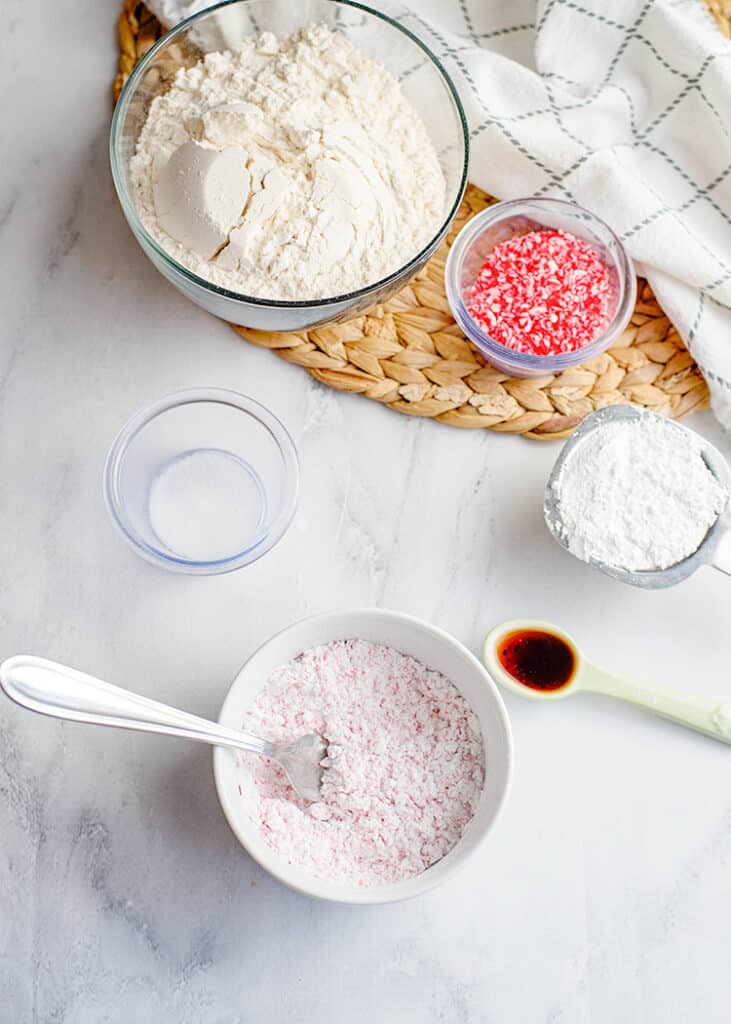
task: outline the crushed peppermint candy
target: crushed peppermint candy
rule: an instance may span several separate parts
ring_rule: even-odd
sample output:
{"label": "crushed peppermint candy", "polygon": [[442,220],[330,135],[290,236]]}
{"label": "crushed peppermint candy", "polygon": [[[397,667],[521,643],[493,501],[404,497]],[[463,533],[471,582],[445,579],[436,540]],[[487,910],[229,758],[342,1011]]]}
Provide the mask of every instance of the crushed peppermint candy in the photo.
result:
{"label": "crushed peppermint candy", "polygon": [[612,292],[608,268],[597,253],[587,242],[568,232],[547,229],[516,236],[495,246],[480,270],[473,289],[468,310],[474,321],[497,342],[516,351],[538,355],[550,355],[575,351],[593,341],[608,323]]}
{"label": "crushed peppermint candy", "polygon": [[242,726],[276,742],[289,741],[304,733],[319,733],[329,740],[320,802],[308,804],[295,794],[282,769],[266,758],[239,757],[240,780],[239,791],[268,845],[288,861],[317,877],[366,887],[393,882],[420,874],[454,847],[474,814],[483,786],[485,770],[484,746],[477,716],[448,678],[388,646],[359,639],[336,641],[307,651],[274,672],[247,712]]}

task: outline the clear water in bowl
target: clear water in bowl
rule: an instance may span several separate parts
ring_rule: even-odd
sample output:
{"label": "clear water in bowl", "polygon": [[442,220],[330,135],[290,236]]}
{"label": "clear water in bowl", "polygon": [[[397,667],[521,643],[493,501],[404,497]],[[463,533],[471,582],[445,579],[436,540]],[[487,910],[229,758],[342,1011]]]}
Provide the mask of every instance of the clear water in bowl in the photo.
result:
{"label": "clear water in bowl", "polygon": [[242,551],[260,536],[266,517],[266,492],[258,473],[247,461],[223,449],[198,449],[185,451],[162,466],[150,485],[148,508],[151,529],[171,555],[193,562],[217,561]]}
{"label": "clear water in bowl", "polygon": [[284,426],[269,410],[247,397],[225,389],[203,388],[173,394],[133,417],[116,438],[109,453],[105,474],[105,496],[112,519],[130,546],[145,559],[172,571],[204,575],[231,571],[256,560],[278,542],[291,522],[297,501],[299,475],[296,449]]}

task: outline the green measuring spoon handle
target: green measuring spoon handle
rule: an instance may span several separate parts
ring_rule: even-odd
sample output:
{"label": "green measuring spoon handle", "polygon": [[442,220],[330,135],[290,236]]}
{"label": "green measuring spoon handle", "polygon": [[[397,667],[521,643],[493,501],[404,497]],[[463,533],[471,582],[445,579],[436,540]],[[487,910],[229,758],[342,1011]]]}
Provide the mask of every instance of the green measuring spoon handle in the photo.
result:
{"label": "green measuring spoon handle", "polygon": [[585,662],[577,681],[582,689],[602,694],[632,703],[654,713],[725,743],[731,744],[731,699],[726,700],[689,694],[679,694],[669,690],[646,687],[605,672],[593,664]]}

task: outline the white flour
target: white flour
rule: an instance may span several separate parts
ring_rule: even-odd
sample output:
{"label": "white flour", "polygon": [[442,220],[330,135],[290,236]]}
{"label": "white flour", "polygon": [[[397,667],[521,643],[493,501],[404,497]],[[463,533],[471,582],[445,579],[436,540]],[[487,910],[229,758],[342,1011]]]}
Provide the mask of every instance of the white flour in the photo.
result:
{"label": "white flour", "polygon": [[251,296],[292,300],[332,297],[372,284],[400,268],[435,236],[445,212],[445,185],[438,158],[422,122],[387,69],[357,51],[348,40],[320,25],[279,40],[269,33],[248,38],[235,49],[210,53],[197,66],[178,72],[171,90],[153,101],[130,166],[139,216],[148,231],[176,261],[215,284]]}
{"label": "white flour", "polygon": [[592,431],[576,447],[567,460],[554,486],[569,550],[584,561],[599,561],[611,566],[636,571],[668,568],[695,552],[726,504],[728,495],[704,463],[702,439],[670,423],[648,415],[635,420],[610,422]]}

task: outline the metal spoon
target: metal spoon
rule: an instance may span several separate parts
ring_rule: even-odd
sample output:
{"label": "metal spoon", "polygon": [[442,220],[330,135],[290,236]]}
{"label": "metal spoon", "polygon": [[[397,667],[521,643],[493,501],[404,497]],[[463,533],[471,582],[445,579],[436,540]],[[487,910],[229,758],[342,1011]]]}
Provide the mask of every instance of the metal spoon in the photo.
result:
{"label": "metal spoon", "polygon": [[323,769],[320,764],[326,753],[327,745],[323,737],[313,734],[303,736],[289,744],[276,744],[204,719],[123,689],[58,663],[32,656],[20,655],[5,660],[0,667],[0,685],[7,695],[18,704],[33,711],[63,719],[181,737],[223,747],[252,752],[275,760],[285,771],[295,791],[305,800],[312,802],[319,800]]}
{"label": "metal spoon", "polygon": [[[708,564],[731,576],[731,520],[728,503],[726,509],[718,518],[696,551],[671,567],[661,570],[632,571],[597,561],[589,562],[604,573],[627,584],[648,589],[669,587],[683,581],[704,564]],[[563,466],[574,450],[590,432],[612,421],[637,419],[652,416],[679,431],[696,434],[680,424],[655,414],[626,405],[616,405],[599,410],[586,417],[565,444],[551,472],[544,495],[544,516],[550,533],[564,549],[569,550],[567,537],[563,525],[556,487]],[[724,456],[710,442],[704,442],[703,458],[710,470],[726,490],[731,492],[731,471]]]}
{"label": "metal spoon", "polygon": [[[731,701],[688,693],[683,694],[661,687],[649,687],[609,673],[586,659],[572,638],[558,627],[546,622],[527,620],[511,620],[498,625],[489,632],[484,643],[483,660],[491,676],[499,683],[522,697],[540,701],[550,701],[572,696],[580,692],[598,693],[635,704],[661,717],[668,719],[727,744],[731,744]],[[510,633],[523,631],[546,632],[563,640],[572,651],[574,658],[573,672],[566,683],[554,690],[537,690],[523,683],[510,674],[500,661],[498,650]]]}

